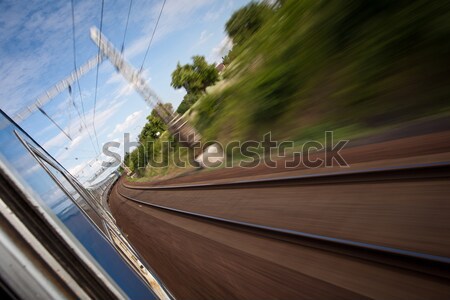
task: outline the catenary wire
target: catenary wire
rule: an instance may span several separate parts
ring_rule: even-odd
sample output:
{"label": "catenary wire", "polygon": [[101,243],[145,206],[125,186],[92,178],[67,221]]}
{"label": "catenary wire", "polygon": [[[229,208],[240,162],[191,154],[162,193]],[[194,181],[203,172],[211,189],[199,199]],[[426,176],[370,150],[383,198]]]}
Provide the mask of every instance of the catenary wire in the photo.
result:
{"label": "catenary wire", "polygon": [[[77,112],[81,122],[84,126],[86,130],[88,133],[90,141],[93,147],[96,154],[99,152],[99,149],[96,149],[90,132],[86,124],[86,119],[84,106],[80,83],[79,80],[78,75],[79,74],[75,73],[77,85],[80,97],[81,106],[82,110],[83,117],[82,119],[81,114],[72,97],[72,100],[73,106],[74,106]],[[72,25],[73,50],[73,61],[75,70],[77,70],[76,49],[76,42],[75,15],[74,0],[71,0]],[[70,92],[71,96],[72,96],[71,89]]]}
{"label": "catenary wire", "polygon": [[131,11],[133,2],[133,0],[130,0],[130,4],[129,6],[127,18],[126,23],[123,39],[123,41],[121,47],[121,53],[123,53],[125,45],[125,41],[127,33],[129,21]]}
{"label": "catenary wire", "polygon": [[146,60],[146,58],[148,54],[150,48],[156,31],[161,17],[162,13],[163,12],[166,1],[167,0],[164,0],[158,17],[153,31],[147,48],[144,57],[143,61],[140,68],[139,73],[141,73]]}
{"label": "catenary wire", "polygon": [[[99,65],[100,64],[97,64],[96,73],[95,92],[94,101],[93,120],[93,125],[94,133],[96,140],[98,148],[100,149],[96,129],[95,123],[96,109],[97,96],[98,86]],[[102,0],[101,9],[100,28],[100,39],[102,35],[103,20],[104,6],[104,0]],[[100,60],[100,46],[98,49],[98,57]]]}

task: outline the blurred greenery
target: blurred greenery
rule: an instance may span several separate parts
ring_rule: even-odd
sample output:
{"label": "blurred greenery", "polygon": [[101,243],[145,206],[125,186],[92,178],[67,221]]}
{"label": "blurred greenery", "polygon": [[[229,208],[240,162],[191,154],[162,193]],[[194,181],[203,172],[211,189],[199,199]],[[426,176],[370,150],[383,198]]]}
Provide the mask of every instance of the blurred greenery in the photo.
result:
{"label": "blurred greenery", "polygon": [[184,97],[182,101],[177,109],[177,113],[182,114],[183,114],[193,106],[200,97],[201,95],[201,93],[187,93]]}
{"label": "blurred greenery", "polygon": [[227,67],[224,74],[225,80],[217,84],[218,88],[201,97],[192,114],[194,123],[206,138],[218,139],[225,142],[234,139],[260,138],[261,134],[270,130],[277,139],[300,139],[316,137],[320,131],[352,128],[351,132],[356,133],[382,126],[386,126],[449,110],[450,76],[450,2],[440,1],[371,1],[355,0],[341,1],[285,0],[271,5],[266,2],[253,2],[234,13],[224,28],[233,40],[233,49],[224,57]]}
{"label": "blurred greenery", "polygon": [[[195,56],[191,65],[178,65],[172,76],[172,87],[185,88],[187,93],[177,112],[183,113],[188,111],[187,116],[200,132],[205,140],[217,140],[224,143],[234,140],[260,139],[264,133],[271,131],[276,140],[293,140],[299,142],[309,139],[320,139],[326,130],[334,130],[340,139],[359,136],[423,117],[450,113],[450,1],[334,0],[280,0],[273,2],[252,2],[234,13],[225,26],[225,30],[233,40],[233,49],[222,59],[226,67],[220,82],[214,65],[208,65],[203,56]],[[141,135],[144,140],[154,139],[154,130],[161,130],[165,127],[152,118]],[[136,166],[146,162],[146,157],[133,152],[129,157],[131,165]],[[147,169],[147,175],[156,171]]]}
{"label": "blurred greenery", "polygon": [[272,9],[267,5],[262,4],[254,2],[252,2],[232,14],[231,18],[230,18],[225,25],[225,29],[228,35],[233,41],[236,44],[241,44],[250,38],[259,30],[269,17],[272,11]]}
{"label": "blurred greenery", "polygon": [[[137,176],[142,177],[148,172],[147,167],[151,161],[152,157],[161,161],[169,159],[163,155],[166,145],[161,141],[173,141],[172,137],[169,136],[167,132],[167,126],[159,116],[154,108],[151,113],[147,118],[147,121],[138,137],[139,142],[139,146],[130,153],[127,153],[124,158],[125,163]],[[164,104],[160,103],[158,105],[162,106],[167,112],[172,113],[173,109],[172,105],[169,102]]]}
{"label": "blurred greenery", "polygon": [[192,56],[193,64],[186,64],[182,66],[178,62],[176,69],[173,71],[171,84],[175,89],[184,88],[187,93],[177,110],[178,113],[182,114],[190,108],[197,100],[207,87],[212,85],[218,81],[219,75],[214,64],[208,64],[204,56]]}

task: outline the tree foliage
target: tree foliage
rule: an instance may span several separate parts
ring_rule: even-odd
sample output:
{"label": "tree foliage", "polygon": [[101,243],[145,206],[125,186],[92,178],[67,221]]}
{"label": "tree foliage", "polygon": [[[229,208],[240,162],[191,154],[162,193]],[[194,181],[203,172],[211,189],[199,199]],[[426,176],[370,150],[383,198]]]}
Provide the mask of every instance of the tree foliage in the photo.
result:
{"label": "tree foliage", "polygon": [[184,98],[183,102],[177,110],[178,113],[183,113],[192,106],[198,98],[200,94],[204,92],[208,86],[215,84],[219,78],[218,72],[214,64],[208,64],[204,56],[192,56],[193,63],[189,64],[181,65],[178,63],[176,68],[173,72],[171,85],[176,89],[183,88],[186,90],[187,94]]}
{"label": "tree foliage", "polygon": [[198,106],[196,126],[204,130],[201,134],[220,139],[254,138],[257,132],[270,130],[284,138],[288,134],[302,136],[313,128],[364,128],[391,124],[449,110],[450,80],[448,74],[450,62],[450,3],[444,1],[432,2],[424,0],[398,1],[382,0],[378,1],[292,0],[282,0],[261,17],[258,12],[266,4],[251,3],[234,13],[226,25],[227,34],[233,38],[234,47],[224,60],[239,61],[225,72],[224,76],[231,79],[226,87],[202,99]]}
{"label": "tree foliage", "polygon": [[183,101],[182,101],[177,109],[177,113],[182,114],[183,114],[200,98],[201,94],[199,93],[189,93],[184,96]]}
{"label": "tree foliage", "polygon": [[[160,108],[164,110],[169,114],[173,114],[173,107],[171,103],[159,103],[157,104],[158,108]],[[150,115],[159,118],[159,116],[156,110],[157,109],[153,109]]]}
{"label": "tree foliage", "polygon": [[270,15],[272,11],[270,7],[264,3],[260,3],[252,2],[247,5],[236,11],[227,22],[225,26],[225,29],[229,37],[233,39],[234,44],[241,44],[252,37],[262,26]]}
{"label": "tree foliage", "polygon": [[218,72],[213,64],[208,64],[206,61],[204,56],[193,56],[193,64],[186,64],[182,66],[178,63],[176,68],[172,75],[172,79],[171,86],[177,89],[181,88],[185,88],[187,93],[197,93],[205,91],[206,87],[212,85],[219,79]]}
{"label": "tree foliage", "polygon": [[154,117],[156,116],[149,115],[147,118],[148,121],[144,126],[139,136],[139,142],[144,144],[146,140],[147,141],[155,139],[158,137],[158,132],[161,133],[166,130],[166,126],[159,117]]}
{"label": "tree foliage", "polygon": [[[161,133],[167,130],[167,126],[159,116],[154,108],[151,113],[147,118],[148,122],[144,126],[139,136],[139,142],[144,145],[148,141],[154,140],[154,139],[158,138],[158,132]],[[159,103],[158,105],[162,107],[162,108],[172,114],[173,110],[172,104],[168,103],[163,104]]]}
{"label": "tree foliage", "polygon": [[[151,113],[147,117],[147,121],[138,137],[139,143],[140,145],[130,153],[126,153],[124,160],[125,164],[131,168],[131,170],[139,176],[143,175],[151,157],[154,151],[160,151],[156,148],[160,145],[156,142],[162,133],[167,130],[167,126],[159,116],[156,109],[153,109]],[[168,103],[163,104],[159,102],[159,106],[170,114],[173,113],[173,109],[172,104]]]}

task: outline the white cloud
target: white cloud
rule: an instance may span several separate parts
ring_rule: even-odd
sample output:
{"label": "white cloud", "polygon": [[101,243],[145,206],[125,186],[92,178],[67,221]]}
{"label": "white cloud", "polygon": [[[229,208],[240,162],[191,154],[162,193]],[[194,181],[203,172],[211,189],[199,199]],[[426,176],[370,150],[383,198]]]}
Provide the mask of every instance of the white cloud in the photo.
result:
{"label": "white cloud", "polygon": [[45,142],[42,146],[45,149],[54,148],[58,148],[62,146],[62,144],[63,146],[65,141],[68,141],[67,137],[65,136],[63,132],[60,132],[59,134],[50,139]]}
{"label": "white cloud", "polygon": [[212,49],[211,53],[208,58],[209,61],[213,62],[218,63],[222,61],[222,57],[226,55],[231,49],[233,44],[232,45],[232,40],[227,36],[225,36],[217,46]]}
{"label": "white cloud", "polygon": [[143,36],[131,43],[131,45],[126,48],[124,52],[124,55],[129,58],[133,58],[140,54],[144,52],[148,46],[149,41],[147,36]]}
{"label": "white cloud", "polygon": [[203,18],[204,21],[207,22],[211,22],[215,21],[220,17],[221,11],[215,10],[211,10],[207,12]]}
{"label": "white cloud", "polygon": [[76,137],[71,141],[70,146],[70,148],[74,147],[80,144],[80,143],[83,139],[85,135],[80,135]]}
{"label": "white cloud", "polygon": [[[129,96],[135,91],[134,86],[124,79],[122,75],[117,72],[115,72],[107,79],[106,84],[119,84],[117,88],[112,94],[114,95],[113,102],[120,100],[123,100],[123,98]],[[151,81],[151,77],[149,75],[149,71],[150,70],[146,69],[142,71],[141,75],[146,81],[147,82]]]}
{"label": "white cloud", "polygon": [[233,1],[229,0],[227,1],[223,1],[221,6],[219,7],[221,8],[217,8],[217,6],[214,7],[205,14],[203,18],[203,21],[208,22],[213,22],[217,20],[222,14],[224,14],[227,9],[231,9],[234,5]]}
{"label": "white cloud", "polygon": [[198,41],[197,45],[201,45],[203,44],[210,39],[213,35],[213,33],[206,31],[208,30],[203,30],[200,35],[199,41]]}
{"label": "white cloud", "polygon": [[[79,147],[83,144],[93,148],[89,155],[94,155],[96,146],[96,142],[92,125],[93,109],[86,113],[86,116],[88,131],[84,126],[82,131],[78,133],[78,135],[72,137],[72,142],[61,132],[57,135],[43,143],[42,147],[51,153],[59,161],[64,161],[71,157],[78,157],[81,149]],[[113,117],[124,102],[123,101],[112,104],[109,108],[100,111],[97,110],[95,125],[96,123],[96,128],[100,128],[105,125],[108,120]],[[102,140],[99,140],[100,149],[102,146]],[[78,123],[75,125],[79,126],[82,124]],[[90,139],[92,139],[93,145],[91,143]]]}
{"label": "white cloud", "polygon": [[114,84],[123,83],[125,80],[122,75],[118,72],[113,72],[108,79],[107,78],[106,84]]}
{"label": "white cloud", "polygon": [[85,168],[86,164],[87,163],[83,163],[79,164],[73,167],[68,170],[72,175],[77,175],[79,173]]}
{"label": "white cloud", "polygon": [[110,138],[114,136],[114,134],[126,132],[128,130],[136,123],[143,114],[143,111],[136,111],[130,115],[121,123],[117,124],[113,132],[108,135]]}
{"label": "white cloud", "polygon": [[119,99],[130,95],[134,92],[134,88],[132,84],[130,84],[126,83],[119,88],[115,94],[115,99]]}

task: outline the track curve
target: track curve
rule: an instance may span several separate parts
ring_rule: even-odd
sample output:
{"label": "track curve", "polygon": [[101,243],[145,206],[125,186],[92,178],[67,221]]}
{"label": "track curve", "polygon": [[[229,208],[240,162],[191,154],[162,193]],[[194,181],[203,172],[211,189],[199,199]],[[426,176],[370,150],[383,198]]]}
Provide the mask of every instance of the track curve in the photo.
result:
{"label": "track curve", "polygon": [[[351,230],[345,227],[332,230],[333,224],[345,222],[342,218],[329,219],[329,224],[321,224],[322,231],[306,224],[313,231],[299,231],[302,226],[292,229],[292,221],[289,217],[293,204],[314,213],[316,218],[326,221],[330,214],[321,217],[318,211],[311,211],[311,201],[304,201],[292,195],[300,188],[305,189],[306,185],[297,186],[302,179],[290,179],[297,184],[273,185],[260,189],[262,182],[240,182],[238,186],[216,185],[212,188],[204,185],[199,188],[174,187],[153,189],[131,187],[120,180],[111,193],[110,205],[118,222],[141,253],[178,297],[187,298],[223,298],[258,299],[262,288],[267,298],[313,298],[342,296],[351,299],[364,297],[385,299],[393,297],[410,299],[423,297],[435,299],[450,297],[449,282],[449,261],[445,241],[436,240],[432,247],[415,247],[415,244],[423,244],[422,235],[409,235],[402,241],[394,241],[405,232],[405,225],[410,225],[411,232],[424,223],[420,213],[424,207],[434,207],[435,203],[418,205],[414,197],[410,204],[403,201],[376,213],[365,224],[376,226],[376,218],[389,221],[391,217],[382,214],[394,208],[395,212],[409,204],[407,218],[397,215],[403,222],[395,234],[387,233],[380,239],[372,228],[370,239],[348,237],[364,237],[364,226]],[[448,191],[448,163],[432,166],[414,166],[423,169],[427,176],[409,176],[407,171],[390,170],[389,176],[380,179],[380,172],[372,180],[348,181],[344,178],[345,189],[364,188],[375,185],[383,192],[387,186],[395,186],[403,190],[408,186],[415,186],[419,190]],[[264,211],[265,218],[244,218],[248,210],[240,211],[245,197],[253,194],[261,203],[253,210]],[[275,190],[284,198],[290,195],[291,207],[267,205],[267,192]],[[189,289],[178,287],[182,282],[172,278],[176,269],[182,269],[186,279],[194,274],[195,283],[189,282]],[[337,208],[349,214],[350,202],[342,203],[339,197],[333,197]],[[329,180],[318,185],[311,182],[309,189],[320,189],[323,198],[323,189],[334,184]],[[287,216],[288,222],[267,219],[268,213],[273,216]],[[439,231],[432,239],[446,239],[446,233],[438,225]],[[368,217],[367,212],[374,208],[373,203],[358,210]],[[438,213],[433,222],[444,224]],[[168,255],[172,258],[164,264],[159,260]],[[232,199],[236,192],[243,194],[242,199]],[[442,214],[448,213],[449,206],[441,206]],[[217,208],[229,206],[235,210],[222,211]],[[181,240],[189,247],[189,252],[180,245]],[[257,262],[249,259],[249,255],[263,260]],[[214,248],[209,256],[202,250]],[[340,183],[347,174],[336,177]],[[284,189],[293,189],[294,193],[286,194]],[[311,181],[324,179],[315,177],[306,179]],[[186,236],[190,236],[195,242],[186,241]],[[221,275],[211,278],[211,272]],[[302,218],[297,218],[296,223],[302,223]],[[260,270],[255,274],[249,271],[255,269]],[[151,250],[156,244],[159,251]],[[296,285],[307,289],[292,288]],[[351,217],[356,218],[357,214],[350,213]],[[232,281],[223,282],[223,277]],[[211,199],[212,193],[219,195]],[[238,269],[230,270],[229,265]],[[412,217],[417,222],[410,222]],[[410,241],[413,236],[417,241]],[[241,186],[248,184],[257,186]]]}

